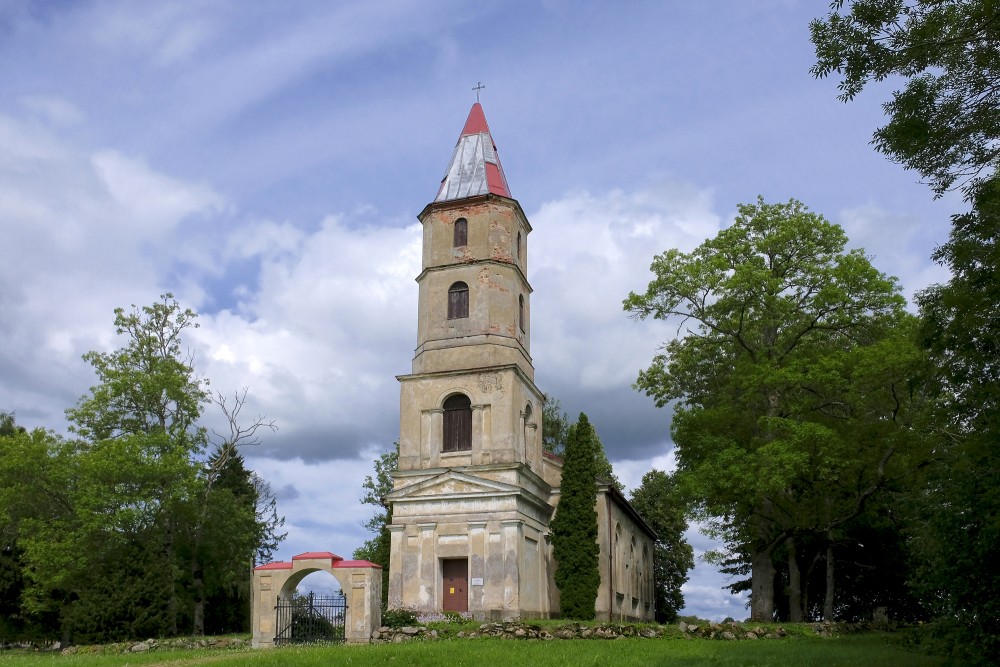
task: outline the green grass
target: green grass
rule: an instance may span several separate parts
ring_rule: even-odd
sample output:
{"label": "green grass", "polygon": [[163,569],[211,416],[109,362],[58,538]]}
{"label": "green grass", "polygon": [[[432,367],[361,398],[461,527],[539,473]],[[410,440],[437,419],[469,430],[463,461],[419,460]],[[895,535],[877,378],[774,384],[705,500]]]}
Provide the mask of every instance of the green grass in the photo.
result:
{"label": "green grass", "polygon": [[28,653],[0,653],[0,667],[118,667],[137,665],[172,667],[207,665],[214,667],[269,667],[273,666],[326,667],[330,665],[422,667],[491,667],[505,665],[528,667],[535,665],[577,667],[592,665],[621,667],[654,665],[675,666],[781,666],[851,667],[870,665],[874,667],[927,667],[946,664],[942,659],[909,651],[894,643],[889,635],[867,634],[832,638],[790,637],[783,640],[738,641],[658,639],[520,641],[489,639],[435,641],[395,644],[294,647],[257,651],[224,651],[216,650],[168,651],[126,655],[72,655]]}

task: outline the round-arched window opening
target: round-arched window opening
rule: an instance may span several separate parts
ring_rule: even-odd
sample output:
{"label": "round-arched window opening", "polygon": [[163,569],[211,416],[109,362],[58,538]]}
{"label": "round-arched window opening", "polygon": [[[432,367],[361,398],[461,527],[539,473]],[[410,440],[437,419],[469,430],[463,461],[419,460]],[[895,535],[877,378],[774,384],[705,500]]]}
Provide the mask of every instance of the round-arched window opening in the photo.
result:
{"label": "round-arched window opening", "polygon": [[454,226],[453,247],[462,247],[468,245],[468,221],[464,218],[460,218],[455,221]]}
{"label": "round-arched window opening", "polygon": [[452,319],[467,318],[469,315],[469,289],[467,284],[463,282],[456,282],[449,287],[448,296],[448,311],[447,318]]}
{"label": "round-arched window opening", "polygon": [[443,405],[444,412],[443,439],[442,449],[444,452],[463,451],[471,450],[472,432],[472,411],[470,398],[462,394],[455,394],[446,399]]}

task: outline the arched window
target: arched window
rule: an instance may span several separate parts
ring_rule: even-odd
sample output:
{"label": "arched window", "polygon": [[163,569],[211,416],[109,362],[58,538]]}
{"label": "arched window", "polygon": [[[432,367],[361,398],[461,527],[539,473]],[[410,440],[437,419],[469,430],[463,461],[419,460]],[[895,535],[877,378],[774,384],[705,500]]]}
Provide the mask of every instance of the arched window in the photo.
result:
{"label": "arched window", "polygon": [[533,412],[531,404],[529,403],[525,405],[523,416],[524,432],[523,431],[524,445],[524,454],[526,459],[530,459],[533,455],[533,431],[530,427]]}
{"label": "arched window", "polygon": [[470,399],[462,394],[455,394],[444,401],[443,448],[444,452],[471,450],[472,432],[472,412]]}
{"label": "arched window", "polygon": [[467,284],[463,282],[456,282],[449,288],[448,297],[448,319],[467,318],[469,315],[469,289]]}
{"label": "arched window", "polygon": [[633,534],[630,543],[628,562],[631,569],[630,586],[630,593],[633,598],[638,598],[639,570],[636,566],[636,540]]}
{"label": "arched window", "polygon": [[468,241],[468,224],[466,218],[458,218],[454,224],[454,228],[453,247],[459,247],[466,246]]}
{"label": "arched window", "polygon": [[524,296],[520,294],[519,299],[519,324],[521,332],[525,332],[525,319]]}
{"label": "arched window", "polygon": [[517,235],[516,255],[518,261],[521,261],[522,257],[522,247],[521,249],[522,241],[522,236],[520,230]]}
{"label": "arched window", "polygon": [[615,590],[619,592],[624,591],[624,577],[623,575],[625,571],[624,564],[622,537],[622,529],[620,523],[616,522],[614,534],[615,534],[613,552],[615,560],[615,564],[613,576]]}

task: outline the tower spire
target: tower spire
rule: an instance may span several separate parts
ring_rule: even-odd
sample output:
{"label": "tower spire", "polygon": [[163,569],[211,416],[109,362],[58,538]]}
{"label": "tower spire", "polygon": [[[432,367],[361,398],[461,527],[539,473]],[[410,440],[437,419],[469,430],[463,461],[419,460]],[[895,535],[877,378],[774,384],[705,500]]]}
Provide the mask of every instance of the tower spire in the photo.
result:
{"label": "tower spire", "polygon": [[471,109],[436,197],[435,202],[448,201],[490,193],[511,198],[509,188],[481,104],[477,101]]}

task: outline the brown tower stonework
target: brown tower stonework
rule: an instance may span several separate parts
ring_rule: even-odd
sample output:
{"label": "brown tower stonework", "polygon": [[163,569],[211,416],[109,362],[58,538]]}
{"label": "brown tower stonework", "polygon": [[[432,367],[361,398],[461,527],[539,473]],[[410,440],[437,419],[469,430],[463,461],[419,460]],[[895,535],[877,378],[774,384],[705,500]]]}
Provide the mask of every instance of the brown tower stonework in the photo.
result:
{"label": "brown tower stonework", "polygon": [[[544,398],[535,385],[530,348],[531,322],[527,240],[532,228],[518,202],[512,198],[481,105],[473,105],[436,198],[418,215],[423,227],[422,271],[416,279],[419,286],[417,344],[410,374],[397,377],[401,386],[399,459],[392,492],[387,498],[392,507],[389,607],[413,609],[425,615],[456,610],[483,619],[550,617],[558,614],[558,592],[554,585],[549,527],[558,499],[562,461],[542,451],[542,410]],[[652,551],[652,535],[635,513],[614,509],[626,503],[620,494],[604,494],[596,500],[603,520],[602,577],[629,572],[628,599],[612,579],[603,580],[597,611],[609,618],[617,606],[622,617],[652,618],[652,579],[635,575],[643,552]],[[637,535],[638,547],[616,552],[635,559],[627,568],[614,565],[614,547],[622,544],[622,520],[629,537]],[[617,518],[618,535],[607,529],[608,521]],[[652,568],[648,557],[642,569]]]}

